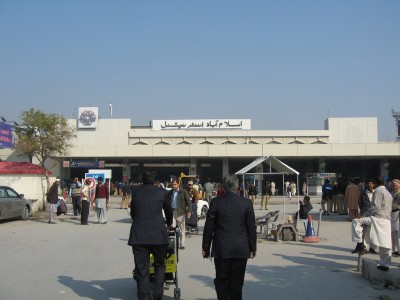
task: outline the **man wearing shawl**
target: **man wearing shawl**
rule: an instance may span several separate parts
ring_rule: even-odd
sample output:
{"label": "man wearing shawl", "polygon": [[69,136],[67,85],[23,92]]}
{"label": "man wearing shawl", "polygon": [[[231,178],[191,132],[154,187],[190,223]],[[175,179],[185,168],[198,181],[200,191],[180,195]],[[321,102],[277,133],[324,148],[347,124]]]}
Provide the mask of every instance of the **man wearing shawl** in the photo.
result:
{"label": "man wearing shawl", "polygon": [[352,220],[352,240],[357,243],[356,248],[351,252],[354,253],[364,251],[365,247],[363,243],[363,225],[370,226],[370,232],[369,236],[364,237],[370,240],[371,243],[379,247],[379,253],[380,261],[376,268],[382,271],[389,271],[389,265],[391,261],[392,248],[391,231],[391,226],[392,196],[385,187],[383,178],[380,176],[375,179],[377,186],[372,197],[370,209],[365,213],[365,217]]}

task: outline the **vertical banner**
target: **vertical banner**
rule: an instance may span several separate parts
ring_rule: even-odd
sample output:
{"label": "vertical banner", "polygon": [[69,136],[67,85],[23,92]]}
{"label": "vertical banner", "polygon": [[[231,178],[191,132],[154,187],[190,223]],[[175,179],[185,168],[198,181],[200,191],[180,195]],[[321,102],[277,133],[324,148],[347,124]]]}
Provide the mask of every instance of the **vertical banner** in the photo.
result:
{"label": "vertical banner", "polygon": [[13,133],[12,126],[6,123],[2,122],[0,122],[0,147],[5,148],[14,148],[13,141]]}

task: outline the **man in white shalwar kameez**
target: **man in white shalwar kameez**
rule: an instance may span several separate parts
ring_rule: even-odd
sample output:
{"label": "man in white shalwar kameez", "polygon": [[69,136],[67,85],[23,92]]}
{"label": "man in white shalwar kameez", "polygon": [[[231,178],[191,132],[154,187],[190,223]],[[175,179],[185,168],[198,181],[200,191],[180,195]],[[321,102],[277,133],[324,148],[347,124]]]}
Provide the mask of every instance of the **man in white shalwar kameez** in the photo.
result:
{"label": "man in white shalwar kameez", "polygon": [[354,253],[364,251],[365,247],[362,239],[363,229],[363,225],[370,226],[369,236],[365,236],[366,240],[379,247],[380,262],[377,266],[378,269],[384,271],[389,271],[389,265],[391,261],[392,244],[391,237],[391,222],[392,200],[392,196],[385,187],[383,178],[380,175],[375,181],[378,186],[375,190],[372,197],[370,209],[365,213],[365,217],[352,220],[352,238],[353,242],[357,242],[357,247],[351,252]]}

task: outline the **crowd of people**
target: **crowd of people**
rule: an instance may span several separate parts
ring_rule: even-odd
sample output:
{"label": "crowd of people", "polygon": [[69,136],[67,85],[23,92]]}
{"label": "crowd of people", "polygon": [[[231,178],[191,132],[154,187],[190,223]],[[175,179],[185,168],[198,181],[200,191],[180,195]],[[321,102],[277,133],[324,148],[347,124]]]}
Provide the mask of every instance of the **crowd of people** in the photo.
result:
{"label": "crowd of people", "polygon": [[348,221],[352,222],[352,240],[357,243],[355,248],[351,253],[362,253],[366,252],[379,254],[380,260],[377,269],[384,271],[388,271],[392,256],[396,257],[399,256],[399,220],[400,198],[400,180],[396,179],[392,180],[377,176],[378,177],[368,179],[363,182],[358,178],[351,178],[346,182],[341,180],[332,182],[326,179],[322,188],[322,193],[321,206],[324,215],[330,215],[330,213],[335,213],[348,216]]}
{"label": "crowd of people", "polygon": [[357,194],[358,202],[358,207],[349,205],[349,218],[352,222],[352,240],[357,243],[355,248],[351,253],[363,253],[369,246],[369,251],[373,253],[378,252],[380,258],[377,268],[383,271],[389,271],[392,256],[399,256],[399,220],[400,198],[400,180],[396,179],[387,184],[382,177],[379,176],[374,179],[367,180],[367,184],[364,189],[360,188],[355,189],[353,186],[358,186],[352,181],[346,188],[345,196],[346,202],[353,199],[349,195]]}
{"label": "crowd of people", "polygon": [[97,183],[91,187],[92,183],[91,179],[85,179],[82,184],[79,179],[80,178],[74,177],[70,186],[68,192],[60,187],[60,180],[58,177],[48,190],[47,197],[49,216],[48,224],[57,224],[54,218],[55,214],[59,215],[68,213],[67,212],[66,198],[69,198],[72,204],[74,216],[81,216],[81,225],[89,225],[88,221],[90,206],[91,204],[94,209],[98,224],[107,224],[107,212],[110,206],[110,196],[108,183],[104,182],[102,177],[97,177]]}
{"label": "crowd of people", "polygon": [[[94,208],[98,224],[106,224],[110,193],[117,193],[121,198],[120,209],[130,209],[132,224],[128,244],[132,247],[135,263],[138,299],[146,299],[150,295],[149,282],[149,256],[151,252],[154,257],[155,282],[153,293],[154,299],[161,299],[163,292],[162,286],[164,281],[165,265],[164,260],[167,242],[166,229],[179,228],[179,249],[185,250],[185,219],[193,214],[192,204],[198,202],[200,194],[210,204],[203,233],[202,254],[204,258],[214,257],[216,275],[214,282],[218,299],[241,298],[247,259],[256,257],[256,235],[254,210],[256,197],[260,195],[260,208],[267,210],[270,198],[275,194],[275,183],[266,181],[262,183],[262,189],[260,194],[254,184],[249,181],[242,185],[234,174],[225,176],[222,183],[212,183],[209,177],[203,186],[197,181],[188,181],[184,187],[177,178],[167,183],[161,183],[155,179],[155,174],[145,170],[142,176],[142,182],[117,184],[114,192],[101,176],[97,178],[97,184],[93,186],[93,180],[87,179],[82,182],[77,178],[73,179],[67,194],[71,201],[74,216],[81,216],[81,225],[87,225],[90,205]],[[355,177],[346,182],[325,180],[322,189],[321,206],[324,215],[328,216],[333,213],[346,216],[352,223],[352,240],[357,243],[352,253],[362,253],[367,252],[380,254],[377,269],[388,272],[392,256],[399,256],[399,232],[400,183],[398,179],[384,181],[381,176],[362,182]],[[60,187],[60,180],[57,178],[49,190],[47,197],[49,205],[49,224],[55,224],[54,214],[66,213],[65,196]],[[299,202],[299,210],[291,217],[306,220],[313,207],[303,184],[304,199]],[[288,180],[286,193],[290,200],[297,193],[296,186]]]}

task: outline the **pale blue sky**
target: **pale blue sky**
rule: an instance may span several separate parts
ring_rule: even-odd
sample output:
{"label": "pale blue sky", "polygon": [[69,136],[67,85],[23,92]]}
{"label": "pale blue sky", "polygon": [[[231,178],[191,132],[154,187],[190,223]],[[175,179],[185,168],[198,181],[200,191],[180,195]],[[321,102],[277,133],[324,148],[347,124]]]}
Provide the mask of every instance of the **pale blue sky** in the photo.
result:
{"label": "pale blue sky", "polygon": [[10,120],[18,120],[21,112],[32,107],[47,112],[61,113],[70,119],[79,106],[98,106],[101,118],[109,118],[109,103],[113,104],[113,118],[131,118],[133,125],[148,125],[151,119],[202,119],[215,118],[252,120],[252,129],[323,129],[326,117],[378,117],[379,140],[394,140],[395,122],[390,109],[400,110],[400,0],[266,1],[207,1],[170,1],[33,0],[0,0],[0,115]]}

